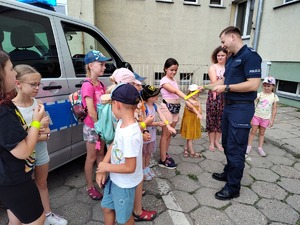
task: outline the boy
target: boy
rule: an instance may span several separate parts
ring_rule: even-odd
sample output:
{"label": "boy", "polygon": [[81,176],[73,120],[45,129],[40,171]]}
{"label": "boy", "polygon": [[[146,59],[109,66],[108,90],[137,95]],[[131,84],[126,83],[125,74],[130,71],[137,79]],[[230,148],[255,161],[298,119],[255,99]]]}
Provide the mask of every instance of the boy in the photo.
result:
{"label": "boy", "polygon": [[132,215],[136,186],[143,180],[142,163],[142,152],[143,140],[139,125],[135,120],[134,116],[134,112],[140,99],[139,94],[135,87],[129,84],[120,84],[112,91],[111,96],[112,112],[118,120],[114,141],[110,146],[106,155],[103,161],[99,163],[97,170],[96,181],[100,187],[104,184],[106,177],[106,172],[110,172],[110,176],[105,183],[104,196],[101,204],[104,214],[105,225],[113,225],[116,219],[119,224],[134,224],[134,219]]}

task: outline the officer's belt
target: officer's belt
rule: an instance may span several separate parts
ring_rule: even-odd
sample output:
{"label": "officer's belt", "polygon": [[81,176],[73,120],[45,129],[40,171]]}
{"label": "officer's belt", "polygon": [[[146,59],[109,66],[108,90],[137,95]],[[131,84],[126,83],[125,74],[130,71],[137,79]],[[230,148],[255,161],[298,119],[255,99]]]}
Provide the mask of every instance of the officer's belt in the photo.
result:
{"label": "officer's belt", "polygon": [[236,104],[251,104],[254,102],[250,100],[235,100],[225,99],[225,104],[229,105]]}

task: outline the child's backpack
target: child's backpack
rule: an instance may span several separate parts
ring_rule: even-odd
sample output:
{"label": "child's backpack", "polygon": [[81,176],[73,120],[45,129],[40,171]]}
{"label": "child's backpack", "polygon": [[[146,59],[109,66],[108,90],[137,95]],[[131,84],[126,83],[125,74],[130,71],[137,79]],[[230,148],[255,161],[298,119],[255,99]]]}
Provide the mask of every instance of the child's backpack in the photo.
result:
{"label": "child's backpack", "polygon": [[116,119],[113,117],[112,112],[111,104],[109,103],[105,104],[99,103],[101,104],[97,104],[98,120],[98,121],[94,123],[94,127],[96,132],[100,137],[106,144],[111,144],[114,139],[115,133],[115,127]]}
{"label": "child's backpack", "polygon": [[[147,117],[148,115],[148,109],[146,103],[145,105],[145,111]],[[154,102],[153,104],[155,111],[156,113],[157,111],[157,106]]]}
{"label": "child's backpack", "polygon": [[[87,107],[84,107],[82,103],[81,89],[80,89],[69,95],[69,100],[71,104],[71,109],[73,113],[74,117],[76,121],[83,121],[86,117],[88,113],[87,111]],[[85,82],[89,82],[92,86],[92,83],[87,80],[84,80],[83,83]]]}

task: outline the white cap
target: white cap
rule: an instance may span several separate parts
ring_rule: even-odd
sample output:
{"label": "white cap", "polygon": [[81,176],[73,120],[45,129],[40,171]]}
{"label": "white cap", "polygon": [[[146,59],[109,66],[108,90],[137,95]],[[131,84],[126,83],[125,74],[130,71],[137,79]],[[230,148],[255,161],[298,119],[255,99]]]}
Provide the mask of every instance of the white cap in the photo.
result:
{"label": "white cap", "polygon": [[198,90],[199,86],[196,84],[193,84],[189,85],[188,91],[189,90],[190,91],[194,91]]}

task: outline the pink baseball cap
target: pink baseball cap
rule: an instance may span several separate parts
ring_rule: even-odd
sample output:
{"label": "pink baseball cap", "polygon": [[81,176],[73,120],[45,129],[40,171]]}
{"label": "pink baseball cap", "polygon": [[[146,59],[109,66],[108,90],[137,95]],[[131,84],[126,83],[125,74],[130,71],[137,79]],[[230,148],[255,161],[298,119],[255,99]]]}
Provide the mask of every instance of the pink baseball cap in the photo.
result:
{"label": "pink baseball cap", "polygon": [[269,77],[265,77],[262,83],[268,83],[266,84],[276,85],[276,81],[274,77],[268,76]]}
{"label": "pink baseball cap", "polygon": [[120,69],[116,69],[113,73],[112,76],[115,80],[118,83],[116,84],[123,83],[131,83],[142,84],[141,82],[135,79],[135,76],[129,69],[125,68],[118,68]]}

